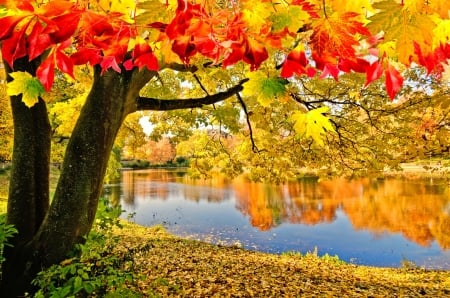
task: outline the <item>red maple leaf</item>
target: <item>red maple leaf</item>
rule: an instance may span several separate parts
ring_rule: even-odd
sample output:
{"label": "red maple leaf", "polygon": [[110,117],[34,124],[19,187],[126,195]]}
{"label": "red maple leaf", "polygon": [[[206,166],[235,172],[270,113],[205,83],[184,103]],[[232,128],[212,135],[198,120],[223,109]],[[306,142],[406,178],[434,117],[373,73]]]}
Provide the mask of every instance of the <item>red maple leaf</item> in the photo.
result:
{"label": "red maple leaf", "polygon": [[36,21],[33,27],[31,32],[28,37],[28,56],[30,61],[34,59],[40,55],[46,50],[54,43],[47,32],[49,31],[48,26],[44,27],[40,21]]}
{"label": "red maple leaf", "polygon": [[172,51],[176,53],[184,63],[188,64],[191,57],[197,53],[197,50],[195,46],[191,41],[192,40],[191,36],[180,36],[173,42],[172,47]]}
{"label": "red maple leaf", "polygon": [[245,52],[245,47],[243,47],[241,43],[235,42],[233,42],[229,41],[231,42],[226,42],[222,43],[222,47],[223,57],[222,66],[225,67],[232,65],[243,59]]}
{"label": "red maple leaf", "polygon": [[36,72],[36,76],[42,84],[47,92],[50,91],[51,88],[53,84],[54,78],[55,61],[53,55],[49,55],[41,64],[38,68]]}
{"label": "red maple leaf", "polygon": [[159,68],[158,61],[151,48],[147,42],[143,41],[136,44],[132,52],[132,59],[127,60],[124,64],[125,69],[130,70],[136,65],[139,69],[146,67],[150,70],[157,71]]}
{"label": "red maple leaf", "polygon": [[15,28],[20,21],[21,21],[28,16],[22,15],[20,16],[8,16],[0,18],[0,41],[3,40],[10,38],[13,33]]}
{"label": "red maple leaf", "polygon": [[115,56],[106,56],[108,57],[103,57],[103,59],[100,64],[100,65],[102,69],[102,74],[111,68],[116,71],[116,72],[121,73],[121,69],[117,61]]}
{"label": "red maple leaf", "polygon": [[375,61],[375,62],[369,65],[366,69],[366,79],[365,86],[367,86],[372,82],[377,79],[380,78],[383,72],[383,69],[380,61]]}
{"label": "red maple leaf", "polygon": [[26,56],[27,52],[25,35],[27,26],[23,26],[20,30],[15,31],[13,35],[9,39],[3,40],[2,45],[2,57],[9,65],[12,69],[15,60]]}
{"label": "red maple leaf", "polygon": [[74,64],[75,65],[81,65],[86,64],[95,65],[99,64],[102,60],[104,58],[102,58],[100,49],[94,48],[78,48],[77,52],[73,53],[70,57]]}
{"label": "red maple leaf", "polygon": [[306,68],[309,63],[306,56],[304,51],[298,50],[294,50],[289,53],[287,57],[283,64],[281,72],[281,77],[286,78],[292,77],[295,74],[299,75],[306,74],[307,74],[307,68]]}
{"label": "red maple leaf", "polygon": [[388,64],[387,68],[385,70],[385,74],[386,80],[385,78],[386,89],[388,94],[391,99],[392,100],[401,89],[403,84],[403,78],[401,74],[392,65]]}
{"label": "red maple leaf", "polygon": [[[337,79],[340,71],[345,71],[354,70],[359,72],[363,71],[367,64],[359,65],[363,60],[358,58],[356,54],[355,46],[359,45],[359,41],[360,35],[371,36],[370,32],[365,28],[364,24],[355,19],[360,15],[351,11],[343,14],[334,14],[329,17],[315,21],[313,24],[313,33],[311,36],[310,46],[313,53],[313,59],[316,63],[316,68],[323,71],[325,75],[330,75]],[[325,77],[323,73],[321,77]]]}
{"label": "red maple leaf", "polygon": [[53,18],[52,20],[56,25],[58,29],[50,34],[51,37],[54,43],[59,43],[73,36],[77,29],[82,14],[81,11],[75,11]]}
{"label": "red maple leaf", "polygon": [[62,50],[59,49],[55,51],[55,58],[58,69],[74,78],[73,68],[74,64],[70,57],[65,54]]}
{"label": "red maple leaf", "polygon": [[344,59],[340,60],[338,66],[341,71],[348,73],[352,71],[360,73],[366,73],[367,68],[370,65],[368,61],[364,59],[358,58],[354,59]]}

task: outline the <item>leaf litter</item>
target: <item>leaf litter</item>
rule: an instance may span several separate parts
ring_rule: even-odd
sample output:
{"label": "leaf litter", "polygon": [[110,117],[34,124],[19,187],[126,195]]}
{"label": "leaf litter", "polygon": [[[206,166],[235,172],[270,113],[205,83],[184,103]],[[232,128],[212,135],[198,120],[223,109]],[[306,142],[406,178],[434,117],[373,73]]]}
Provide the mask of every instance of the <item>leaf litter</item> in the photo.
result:
{"label": "leaf litter", "polygon": [[143,277],[134,285],[130,285],[134,291],[139,292],[144,297],[375,297],[450,297],[450,271],[436,270],[427,270],[408,266],[404,268],[381,268],[348,264],[335,257],[319,257],[313,254],[288,254],[278,255],[246,250],[236,246],[220,246],[193,240],[184,239],[171,235],[160,226],[144,227],[127,222],[123,228],[113,232],[121,239],[117,248],[121,252],[133,251],[134,272]]}

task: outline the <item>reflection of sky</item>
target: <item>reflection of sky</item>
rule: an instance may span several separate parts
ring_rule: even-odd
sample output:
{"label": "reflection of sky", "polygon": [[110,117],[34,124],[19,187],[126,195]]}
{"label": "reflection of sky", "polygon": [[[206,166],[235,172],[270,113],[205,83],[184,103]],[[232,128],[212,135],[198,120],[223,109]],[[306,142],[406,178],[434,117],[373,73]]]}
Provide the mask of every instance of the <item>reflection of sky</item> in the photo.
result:
{"label": "reflection of sky", "polygon": [[[450,251],[442,251],[434,241],[430,247],[422,247],[405,239],[400,233],[391,234],[387,232],[382,234],[375,234],[363,229],[355,230],[344,212],[338,207],[333,221],[311,225],[282,223],[276,227],[266,231],[261,231],[251,225],[249,215],[241,213],[237,208],[237,201],[232,187],[213,188],[209,186],[199,185],[188,185],[172,182],[147,182],[135,184],[135,188],[146,188],[134,196],[134,204],[128,204],[124,202],[122,207],[129,213],[136,212],[132,220],[141,225],[149,225],[162,224],[171,232],[181,236],[187,236],[212,242],[222,241],[231,245],[237,241],[245,248],[269,252],[278,253],[289,251],[297,251],[302,253],[311,252],[317,248],[319,255],[327,253],[331,255],[337,255],[345,261],[360,264],[382,266],[399,266],[402,260],[409,260],[420,266],[450,269]],[[164,198],[157,196],[160,192],[164,193]],[[189,200],[183,199],[188,194]]]}

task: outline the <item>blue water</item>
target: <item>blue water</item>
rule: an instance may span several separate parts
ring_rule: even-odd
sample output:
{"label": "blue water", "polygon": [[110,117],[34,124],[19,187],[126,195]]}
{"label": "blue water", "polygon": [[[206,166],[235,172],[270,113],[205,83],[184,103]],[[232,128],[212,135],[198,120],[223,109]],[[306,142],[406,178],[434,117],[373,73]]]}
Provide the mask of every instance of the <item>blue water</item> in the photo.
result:
{"label": "blue water", "polygon": [[[332,218],[314,223],[294,223],[285,216],[274,216],[273,227],[261,229],[261,227],[252,225],[252,217],[249,210],[244,210],[243,203],[232,184],[217,186],[213,183],[200,185],[190,184],[178,176],[167,179],[167,174],[159,181],[154,171],[149,178],[144,172],[133,172],[125,175],[139,175],[132,177],[132,183],[127,182],[128,176],[123,179],[121,192],[122,208],[127,211],[122,215],[139,224],[148,226],[162,224],[172,233],[184,237],[228,245],[238,245],[248,249],[274,253],[292,252],[292,251],[304,253],[317,251],[319,255],[337,255],[344,261],[357,264],[392,267],[399,267],[405,259],[423,268],[450,269],[450,256],[449,243],[440,244],[433,238],[425,245],[412,241],[401,232],[390,232],[386,229],[374,232],[372,228],[355,228],[342,206],[338,204]],[[281,214],[292,211],[286,210],[286,205],[269,199],[271,206],[262,205],[262,211],[273,210],[272,214],[280,214],[279,206],[282,206]],[[450,201],[445,202],[447,193],[441,187],[436,199],[443,200],[447,209],[450,205]],[[258,211],[258,207],[251,209],[253,217]],[[448,210],[440,210],[446,219]]]}

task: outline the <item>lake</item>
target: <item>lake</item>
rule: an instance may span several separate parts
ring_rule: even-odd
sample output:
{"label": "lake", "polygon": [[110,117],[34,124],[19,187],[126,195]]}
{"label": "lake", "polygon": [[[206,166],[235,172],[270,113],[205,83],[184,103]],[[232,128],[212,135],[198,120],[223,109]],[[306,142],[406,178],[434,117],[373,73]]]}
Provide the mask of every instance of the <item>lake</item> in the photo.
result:
{"label": "lake", "polygon": [[173,234],[188,238],[227,245],[237,245],[248,249],[274,253],[293,252],[316,252],[320,254],[338,255],[340,259],[357,264],[378,266],[401,267],[405,260],[425,268],[450,269],[450,190],[448,181],[436,179],[414,180],[399,179],[319,180],[311,178],[279,185],[253,183],[243,179],[229,180],[222,178],[206,180],[192,180],[183,170],[123,170],[120,186],[106,188],[106,194],[117,201],[121,200],[122,208],[127,211],[122,216],[141,225],[148,226],[162,224]]}

